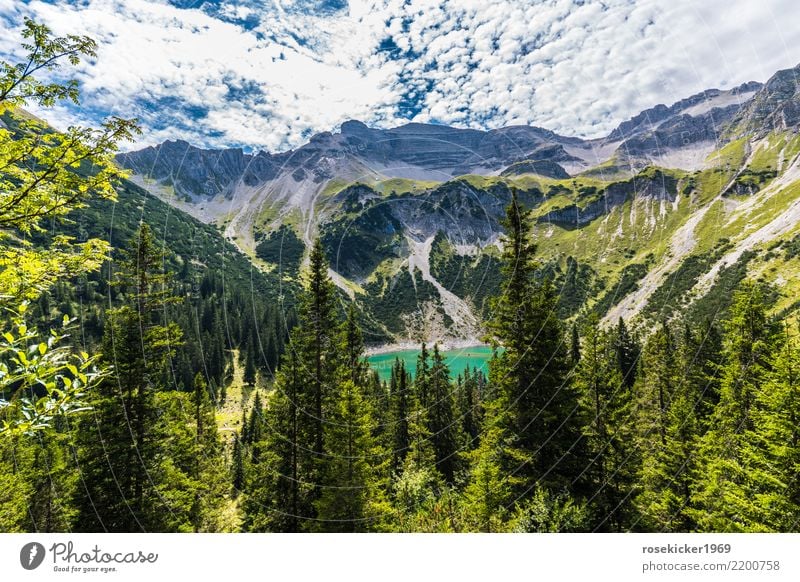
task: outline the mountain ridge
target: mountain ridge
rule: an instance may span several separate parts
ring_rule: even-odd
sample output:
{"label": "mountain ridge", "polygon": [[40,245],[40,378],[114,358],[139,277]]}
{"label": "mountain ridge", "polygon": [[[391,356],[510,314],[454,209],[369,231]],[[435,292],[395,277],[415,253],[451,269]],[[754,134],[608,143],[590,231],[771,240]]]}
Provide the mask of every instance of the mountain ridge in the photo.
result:
{"label": "mountain ridge", "polygon": [[[320,235],[328,252],[335,284],[364,307],[376,341],[400,342],[420,339],[418,328],[425,321],[424,340],[478,339],[487,292],[498,278],[495,259],[504,211],[513,187],[534,214],[543,272],[560,283],[565,317],[579,317],[593,309],[603,317],[648,318],[664,307],[664,297],[702,310],[718,279],[762,269],[775,281],[776,259],[760,247],[784,244],[797,225],[772,226],[778,207],[792,213],[797,156],[800,152],[800,99],[796,88],[800,67],[777,72],[767,83],[748,82],[729,90],[710,89],[671,104],[652,107],[618,125],[607,137],[591,140],[562,136],[540,127],[514,126],[487,131],[417,123],[386,129],[371,128],[356,119],[343,122],[339,132],[320,132],[299,148],[282,153],[245,153],[242,149],[202,150],[179,140],[118,157],[150,192],[225,230],[226,237],[263,267],[272,268],[258,250],[278,228],[289,227],[306,247]],[[663,286],[680,278],[673,296]],[[765,237],[747,238],[753,228]],[[700,264],[708,269],[694,276]]]}

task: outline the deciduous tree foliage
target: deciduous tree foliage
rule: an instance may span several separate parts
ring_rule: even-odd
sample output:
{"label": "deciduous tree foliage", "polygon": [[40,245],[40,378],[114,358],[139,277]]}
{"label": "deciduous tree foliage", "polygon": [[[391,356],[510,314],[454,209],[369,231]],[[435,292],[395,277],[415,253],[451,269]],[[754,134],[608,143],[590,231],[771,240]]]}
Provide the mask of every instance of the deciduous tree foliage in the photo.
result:
{"label": "deciduous tree foliage", "polygon": [[[0,349],[0,435],[29,433],[46,428],[54,416],[80,410],[83,392],[100,377],[93,371],[94,357],[69,347],[67,333],[58,328],[35,330],[27,326],[29,302],[34,301],[61,279],[76,278],[99,269],[109,250],[109,244],[98,239],[77,242],[66,236],[55,237],[47,248],[36,247],[29,240],[30,235],[42,231],[42,221],[63,219],[67,214],[85,205],[90,197],[114,198],[113,182],[124,175],[113,162],[118,142],[130,139],[137,129],[133,121],[113,117],[99,129],[73,127],[63,133],[53,132],[42,122],[26,113],[22,108],[34,104],[47,108],[67,99],[78,103],[77,81],[43,82],[39,77],[66,64],[73,67],[84,58],[95,56],[96,45],[92,39],[80,36],[54,37],[46,26],[27,20],[22,33],[26,55],[20,63],[0,62],[0,178],[0,327],[4,339]],[[72,320],[65,317],[64,328]]]}

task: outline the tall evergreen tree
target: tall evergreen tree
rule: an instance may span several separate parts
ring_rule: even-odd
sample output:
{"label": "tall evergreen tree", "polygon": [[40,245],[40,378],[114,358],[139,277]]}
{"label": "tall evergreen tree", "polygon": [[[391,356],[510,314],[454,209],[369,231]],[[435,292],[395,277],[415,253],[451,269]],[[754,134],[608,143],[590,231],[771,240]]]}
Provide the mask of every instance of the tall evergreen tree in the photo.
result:
{"label": "tall evergreen tree", "polygon": [[570,356],[570,360],[573,366],[577,365],[581,358],[581,348],[578,328],[577,324],[573,324],[571,328],[571,339]]}
{"label": "tall evergreen tree", "polygon": [[633,387],[636,379],[637,365],[640,353],[640,348],[636,340],[629,331],[623,319],[620,316],[613,339],[617,365],[621,375],[622,380],[629,389]]}
{"label": "tall evergreen tree", "polygon": [[392,369],[390,384],[390,411],[388,424],[391,432],[390,446],[392,455],[391,467],[392,473],[397,474],[402,467],[411,445],[410,436],[409,418],[412,411],[411,379],[405,368],[403,360],[397,358]]}
{"label": "tall evergreen tree", "polygon": [[[642,468],[639,479],[640,490],[636,500],[642,518],[636,528],[648,531],[694,531],[697,526],[692,516],[693,506],[692,498],[697,468],[697,450],[706,425],[706,420],[717,400],[716,380],[718,361],[718,348],[714,329],[706,324],[695,329],[685,324],[680,345],[673,347],[673,340],[665,341],[665,331],[655,334],[651,340],[654,344],[645,348],[647,366],[642,366],[642,375],[654,374],[667,381],[662,383],[673,386],[664,404],[664,440],[644,439],[641,444]],[[674,365],[676,370],[670,382],[668,368]],[[647,387],[648,383],[643,379],[638,379],[637,386]]]}
{"label": "tall evergreen tree", "polygon": [[422,343],[420,351],[417,357],[417,365],[414,378],[414,390],[417,401],[420,406],[427,409],[430,403],[430,356],[426,344]]}
{"label": "tall evergreen tree", "polygon": [[78,490],[79,529],[91,531],[168,531],[170,515],[167,501],[161,493],[161,481],[168,478],[163,465],[164,456],[161,451],[165,437],[160,431],[155,395],[158,385],[166,376],[166,365],[180,339],[180,331],[174,323],[159,325],[157,318],[165,306],[174,301],[167,287],[168,276],[163,271],[163,256],[147,226],[143,224],[134,238],[117,276],[117,283],[127,294],[129,304],[107,312],[106,332],[103,342],[103,357],[108,364],[114,366],[114,375],[95,392],[93,402],[94,414],[86,417],[79,431],[82,443],[79,453],[82,487]]}
{"label": "tall evergreen tree", "polygon": [[192,402],[194,407],[195,441],[193,450],[194,460],[192,471],[194,482],[194,496],[191,512],[192,527],[195,532],[217,532],[222,526],[222,515],[225,499],[229,488],[226,484],[226,468],[222,445],[219,437],[214,407],[210,397],[208,387],[202,374],[198,372],[195,377]]}
{"label": "tall evergreen tree", "polygon": [[476,368],[472,370],[468,368],[458,377],[456,391],[457,416],[461,419],[461,430],[467,449],[474,449],[478,443],[478,437],[481,419],[481,385],[485,380],[481,371]]}
{"label": "tall evergreen tree", "polygon": [[316,517],[317,501],[321,492],[321,473],[326,462],[325,437],[327,408],[342,376],[342,361],[333,285],[328,276],[328,265],[321,242],[317,240],[311,250],[308,268],[304,275],[305,283],[299,301],[299,321],[292,333],[289,346],[276,378],[267,418],[266,440],[261,444],[258,466],[254,467],[253,482],[245,508],[246,512],[245,526],[258,531],[298,531]]}
{"label": "tall evergreen tree", "polygon": [[725,326],[722,375],[720,385],[720,398],[710,422],[710,427],[701,442],[692,516],[702,531],[756,531],[766,529],[761,517],[750,502],[751,486],[751,446],[747,435],[754,431],[755,405],[763,399],[762,388],[774,372],[772,357],[782,349],[780,331],[767,313],[768,304],[765,292],[758,283],[744,282],[734,295]]}
{"label": "tall evergreen tree", "polygon": [[460,424],[455,417],[455,401],[454,392],[449,379],[449,370],[439,350],[438,345],[434,345],[429,376],[428,395],[429,405],[426,412],[428,424],[428,430],[431,435],[431,442],[434,452],[435,462],[438,469],[448,483],[453,483],[459,464],[459,453],[463,440],[460,430]]}
{"label": "tall evergreen tree", "polygon": [[746,499],[752,506],[746,513],[754,517],[755,529],[779,532],[795,532],[800,524],[800,344],[797,339],[784,332],[783,347],[775,356],[774,366],[766,383],[756,396],[756,404],[753,414],[753,428],[745,435],[748,475],[745,488]]}
{"label": "tall evergreen tree", "polygon": [[467,455],[469,462],[468,480],[464,490],[464,501],[474,529],[487,533],[505,530],[510,506],[513,500],[512,491],[513,481],[505,471],[504,451],[511,446],[512,441],[507,428],[510,424],[501,418],[506,412],[503,408],[504,402],[496,400],[488,403],[478,447]]}
{"label": "tall evergreen tree", "polygon": [[363,396],[359,387],[349,379],[342,383],[330,409],[326,431],[326,449],[328,456],[322,472],[322,491],[315,503],[317,510],[316,526],[325,531],[355,532],[368,530],[371,524],[370,501],[377,494],[373,489],[372,465],[375,461],[375,444],[372,437],[373,421],[368,402]]}
{"label": "tall evergreen tree", "polygon": [[620,531],[630,523],[632,511],[628,500],[632,490],[636,467],[632,453],[631,393],[619,368],[615,341],[599,328],[599,324],[595,315],[588,322],[585,328],[582,356],[575,373],[574,382],[581,395],[582,415],[584,419],[584,433],[588,450],[588,461],[579,480],[584,482],[594,514],[594,528],[603,531]]}
{"label": "tall evergreen tree", "polygon": [[561,323],[557,313],[557,299],[551,282],[537,279],[536,245],[532,242],[532,219],[529,211],[521,206],[516,191],[512,189],[512,199],[503,222],[505,230],[501,260],[502,285],[501,294],[493,303],[493,316],[489,325],[495,343],[503,347],[504,351],[490,362],[493,388],[502,393],[511,409],[509,432],[516,437],[515,447],[521,450],[523,456],[530,454],[530,462],[505,468],[509,473],[522,478],[521,492],[532,490],[536,484],[560,488],[570,486],[579,462],[573,452],[573,445],[579,440],[580,432],[577,419],[577,395],[567,381],[569,369],[568,352]]}
{"label": "tall evergreen tree", "polygon": [[249,342],[246,352],[245,362],[243,374],[244,383],[250,386],[254,386],[256,382],[256,376],[257,370],[255,362],[255,353],[252,344]]}
{"label": "tall evergreen tree", "polygon": [[238,435],[235,435],[233,444],[232,457],[232,470],[231,478],[235,496],[243,490],[245,482],[245,477],[244,458],[241,441]]}

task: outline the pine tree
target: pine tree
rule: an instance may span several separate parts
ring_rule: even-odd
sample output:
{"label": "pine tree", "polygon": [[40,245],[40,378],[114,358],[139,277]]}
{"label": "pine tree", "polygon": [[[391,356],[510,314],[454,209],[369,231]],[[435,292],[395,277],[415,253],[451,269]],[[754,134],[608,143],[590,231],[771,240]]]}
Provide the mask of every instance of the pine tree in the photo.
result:
{"label": "pine tree", "polygon": [[[419,404],[415,395],[411,403],[408,426],[410,446],[401,470],[393,484],[394,515],[397,529],[401,531],[435,531],[438,525],[430,526],[430,513],[444,490],[443,477],[436,468],[434,451],[431,442],[431,435],[427,428],[428,424],[426,411]],[[428,524],[423,528],[422,523]]]}
{"label": "pine tree", "polygon": [[[261,398],[260,393],[256,392],[251,410],[250,415],[247,421],[247,442],[252,444],[257,443],[262,439],[263,433],[264,409]],[[251,459],[253,463],[258,463],[257,453],[257,449],[253,446]]]}
{"label": "pine tree", "polygon": [[464,501],[468,514],[474,522],[473,529],[488,533],[505,530],[509,507],[513,501],[512,490],[512,482],[504,469],[503,452],[510,444],[511,439],[506,428],[508,422],[502,422],[501,417],[504,413],[501,402],[495,401],[488,404],[478,447],[468,455],[470,461],[467,484],[464,490]]}
{"label": "pine tree", "polygon": [[628,388],[632,388],[636,380],[637,366],[640,353],[640,348],[637,342],[632,336],[628,330],[624,320],[620,317],[617,325],[616,332],[613,337],[617,365],[623,381]]}
{"label": "pine tree", "polygon": [[25,437],[18,435],[13,435],[8,438],[0,439],[0,530],[6,533],[14,533],[30,531],[28,520],[28,511],[29,503],[33,493],[33,487],[26,468],[26,463],[20,463],[20,456],[26,456],[27,450]]}
{"label": "pine tree", "polygon": [[448,483],[453,483],[459,463],[459,453],[463,439],[459,430],[460,426],[455,417],[455,404],[454,393],[449,378],[449,370],[439,350],[438,345],[434,345],[427,389],[429,404],[426,413],[428,424],[427,429],[430,434],[436,466]]}
{"label": "pine tree", "polygon": [[666,442],[667,420],[666,415],[669,403],[678,380],[677,375],[676,347],[672,332],[664,322],[651,337],[642,356],[642,366],[644,378],[637,390],[640,429],[646,433],[642,435],[644,442],[652,442],[652,446],[645,445],[645,448],[663,447]]}
{"label": "pine tree", "polygon": [[0,496],[0,532],[34,532],[47,533],[71,531],[75,511],[72,500],[77,480],[76,466],[69,453],[68,444],[70,436],[65,418],[59,418],[47,429],[27,435],[15,435],[0,440],[0,482],[3,486]]}
{"label": "pine tree", "polygon": [[340,385],[339,393],[330,409],[326,431],[326,450],[329,455],[322,472],[322,493],[315,503],[317,510],[317,526],[324,531],[355,532],[368,530],[372,516],[369,511],[370,500],[374,495],[371,465],[374,461],[374,442],[371,435],[373,422],[368,403],[361,393],[360,388],[349,379]]}
{"label": "pine tree", "polygon": [[581,358],[581,348],[578,329],[577,324],[573,324],[571,330],[571,339],[570,356],[570,360],[573,366],[577,365]]}
{"label": "pine tree", "polygon": [[618,344],[600,329],[596,316],[591,316],[585,328],[582,357],[575,372],[574,383],[580,394],[588,461],[577,481],[582,481],[589,496],[589,504],[594,514],[594,529],[602,531],[620,531],[630,522],[631,510],[627,501],[632,490],[635,473],[635,462],[632,454],[631,393],[624,381],[618,365],[617,350]]}
{"label": "pine tree", "polygon": [[[342,334],[341,342],[343,349],[343,365],[348,375],[348,379],[355,385],[364,388],[367,384],[367,379],[369,372],[369,366],[364,358],[364,344],[363,337],[359,323],[358,315],[355,304],[351,303],[348,307],[346,319],[342,326],[341,336]],[[373,405],[378,403],[374,401]]]}
{"label": "pine tree", "polygon": [[223,504],[228,488],[225,484],[225,462],[222,445],[218,432],[215,411],[208,392],[208,387],[202,374],[198,372],[195,377],[193,398],[195,431],[194,462],[192,477],[194,481],[194,498],[191,511],[192,528],[196,532],[213,532],[221,529]]}
{"label": "pine tree", "polygon": [[763,400],[762,389],[774,372],[772,356],[783,348],[778,329],[767,313],[768,305],[764,290],[757,284],[745,281],[735,293],[725,326],[722,375],[720,385],[720,399],[711,419],[709,429],[701,441],[692,516],[702,531],[761,531],[768,528],[751,502],[752,488],[752,447],[747,435],[754,432],[754,418],[758,417],[757,404]]}
{"label": "pine tree", "polygon": [[303,406],[309,399],[300,400],[304,388],[298,355],[291,341],[275,380],[275,388],[270,397],[270,404],[265,414],[265,437],[260,443],[252,443],[250,447],[260,447],[257,464],[253,465],[245,483],[246,496],[243,503],[244,513],[243,530],[256,532],[269,531],[295,532],[300,530],[301,518],[313,514],[313,501],[311,484],[300,478],[305,475],[310,475],[313,469],[308,447],[311,443],[309,427],[311,423],[304,417]]}
{"label": "pine tree", "polygon": [[70,436],[63,418],[61,422],[57,422],[52,431],[41,431],[27,438],[32,448],[27,480],[31,487],[31,494],[29,498],[27,515],[29,523],[25,531],[48,533],[70,531],[75,515],[75,510],[72,500],[77,484],[77,473],[74,461],[69,452],[69,444]]}
{"label": "pine tree", "polygon": [[420,351],[417,358],[417,365],[414,380],[414,389],[416,400],[420,406],[427,409],[430,403],[430,368],[429,353],[426,344],[422,343]]}
{"label": "pine tree", "polygon": [[331,389],[337,363],[335,342],[337,326],[334,310],[334,287],[328,276],[328,265],[320,239],[316,239],[311,251],[306,291],[302,296],[302,309],[299,333],[305,344],[299,347],[302,355],[306,356],[304,363],[308,368],[306,373],[310,374],[311,399],[313,406],[312,431],[314,452],[317,457],[324,455],[324,415],[323,404],[326,399],[326,392]]}
{"label": "pine tree", "polygon": [[291,335],[290,343],[276,378],[268,412],[266,437],[259,446],[258,463],[253,469],[253,487],[249,490],[246,505],[245,527],[253,531],[299,531],[303,525],[308,526],[316,515],[317,501],[321,493],[321,473],[326,463],[325,434],[327,408],[342,373],[342,358],[339,344],[340,331],[335,312],[335,297],[333,285],[328,276],[328,265],[321,243],[318,239],[311,249],[308,269],[304,276],[305,284],[299,299],[299,320]]}
{"label": "pine tree", "polygon": [[778,532],[795,532],[800,524],[800,431],[800,345],[796,337],[791,338],[784,332],[784,346],[775,356],[773,369],[763,389],[758,392],[756,405],[753,414],[753,429],[746,434],[748,459],[747,500],[754,505],[747,513],[754,516],[759,529]]}
{"label": "pine tree", "polygon": [[[692,516],[692,494],[694,489],[698,446],[705,429],[705,420],[715,403],[717,390],[713,386],[715,382],[717,354],[715,336],[707,324],[696,331],[685,325],[682,339],[673,356],[668,350],[673,344],[657,334],[653,340],[660,344],[657,349],[646,347],[646,360],[652,364],[655,357],[661,359],[662,363],[653,367],[665,377],[667,366],[676,366],[671,393],[665,404],[664,425],[665,441],[643,440],[640,449],[643,460],[640,481],[641,488],[636,500],[641,516],[638,529],[682,532],[695,530],[697,526]],[[643,367],[642,375],[649,374],[647,367]]]}
{"label": "pine tree", "polygon": [[389,444],[392,453],[391,468],[393,474],[397,474],[401,469],[410,448],[410,436],[409,417],[411,413],[411,404],[412,396],[410,392],[411,386],[410,376],[407,372],[403,361],[397,358],[393,366],[391,376],[389,427],[391,432],[391,438]]}
{"label": "pine tree", "polygon": [[165,306],[174,302],[166,286],[168,275],[162,272],[163,256],[146,224],[142,224],[117,275],[117,284],[128,293],[129,305],[108,311],[103,347],[103,359],[114,368],[114,378],[106,381],[93,396],[94,414],[86,419],[79,431],[82,443],[79,453],[83,487],[79,489],[79,529],[86,531],[166,531],[173,516],[165,508],[165,499],[160,490],[161,481],[168,478],[162,462],[165,458],[162,451],[166,437],[160,431],[155,394],[158,383],[166,377],[166,365],[180,341],[180,331],[175,324],[158,325],[154,318]]}
{"label": "pine tree", "polygon": [[477,447],[479,430],[481,420],[479,410],[481,405],[480,398],[481,371],[476,368],[473,372],[468,367],[463,374],[458,376],[456,387],[457,415],[461,420],[461,431],[467,450]]}
{"label": "pine tree", "polygon": [[235,435],[233,444],[232,457],[232,473],[231,477],[235,496],[242,492],[245,484],[245,471],[241,440],[238,435]]}
{"label": "pine tree", "polygon": [[257,371],[255,363],[255,356],[252,344],[248,344],[246,352],[245,363],[243,377],[244,382],[249,386],[254,386],[256,382],[256,375]]}
{"label": "pine tree", "polygon": [[532,241],[532,217],[519,203],[516,191],[512,189],[512,197],[503,223],[505,230],[501,260],[502,287],[501,294],[493,303],[493,316],[489,326],[495,343],[503,347],[504,351],[489,363],[494,389],[501,393],[511,408],[509,434],[515,435],[519,458],[530,456],[530,462],[507,467],[509,473],[522,478],[519,493],[523,494],[538,484],[547,487],[568,487],[577,473],[579,462],[572,450],[580,435],[577,419],[577,395],[567,381],[569,369],[568,353],[561,324],[557,314],[557,300],[552,284],[537,277],[536,246]]}

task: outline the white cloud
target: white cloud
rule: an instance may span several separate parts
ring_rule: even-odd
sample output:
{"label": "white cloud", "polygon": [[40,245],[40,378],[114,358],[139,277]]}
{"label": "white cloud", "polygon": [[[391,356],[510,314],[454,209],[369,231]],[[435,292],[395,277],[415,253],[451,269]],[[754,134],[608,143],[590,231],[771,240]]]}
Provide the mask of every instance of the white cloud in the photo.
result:
{"label": "white cloud", "polygon": [[[702,3],[679,0],[668,6],[656,0],[609,0],[587,3],[571,0],[537,2],[464,0],[352,0],[347,11],[330,14],[302,14],[299,3],[285,2],[268,5],[232,0],[210,13],[148,0],[85,0],[77,4],[36,2],[23,6],[12,0],[0,0],[0,18],[19,24],[26,13],[50,24],[59,33],[84,33],[97,38],[101,46],[97,61],[82,67],[78,75],[84,90],[84,110],[60,109],[49,115],[57,124],[94,122],[100,113],[141,117],[146,128],[143,143],[178,137],[206,145],[243,145],[275,151],[302,144],[310,133],[335,129],[342,121],[353,117],[378,126],[393,126],[407,120],[408,111],[399,105],[416,91],[423,96],[414,120],[489,128],[522,123],[537,125],[565,134],[593,137],[606,134],[621,121],[659,102],[669,103],[709,87],[730,87],[748,80],[766,80],[774,71],[800,62],[800,29],[791,25],[800,18],[800,6],[794,0],[708,0]],[[377,47],[388,36],[404,55],[395,61]],[[17,41],[12,33],[0,35],[0,54],[9,56]],[[230,19],[260,18],[258,26],[247,30]]]}

